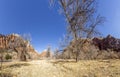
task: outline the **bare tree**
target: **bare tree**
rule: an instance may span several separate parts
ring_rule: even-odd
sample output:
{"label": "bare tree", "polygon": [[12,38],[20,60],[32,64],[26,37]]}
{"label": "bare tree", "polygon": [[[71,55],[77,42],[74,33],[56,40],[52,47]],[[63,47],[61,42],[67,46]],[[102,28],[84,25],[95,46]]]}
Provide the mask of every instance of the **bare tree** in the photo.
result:
{"label": "bare tree", "polygon": [[55,59],[59,59],[60,57],[60,52],[57,48],[54,52],[54,55]]}
{"label": "bare tree", "polygon": [[32,39],[31,40],[31,35],[32,34],[29,33],[21,35],[22,38],[30,44]]}
{"label": "bare tree", "polygon": [[62,39],[60,39],[59,44],[59,52],[61,52],[60,56],[62,56],[60,57],[64,59],[65,58],[70,58],[70,53],[66,52],[68,53],[63,53],[67,50],[66,49],[69,45],[71,41],[72,37],[71,38],[69,34],[65,34],[67,35],[64,35]]}
{"label": "bare tree", "polygon": [[69,34],[63,35],[63,38],[60,39],[59,42],[59,50],[62,51],[68,46],[71,40],[71,38]]}
{"label": "bare tree", "polygon": [[[18,58],[22,61],[26,61],[27,60],[27,56],[29,56],[30,57],[28,53],[28,47],[30,44],[28,39],[27,34],[22,37],[20,36],[15,37],[14,42],[12,41],[9,42],[9,47],[10,49],[14,49],[17,53],[18,54]],[[20,50],[22,52],[19,52],[19,48]]]}
{"label": "bare tree", "polygon": [[[73,49],[76,54],[76,61],[78,61],[78,59],[79,53],[82,47],[86,40],[83,41],[83,40],[79,42],[77,42],[80,38],[91,38],[93,35],[98,34],[100,33],[96,30],[96,27],[102,23],[103,23],[104,19],[104,17],[102,17],[99,15],[97,15],[96,10],[96,2],[97,4],[96,0],[58,0],[58,1],[60,5],[60,9],[62,9],[62,13],[65,17],[68,24],[68,33],[72,35],[74,40],[76,41],[76,45],[75,45]],[[54,3],[55,0],[50,1]]]}
{"label": "bare tree", "polygon": [[49,45],[47,49],[46,56],[48,58],[50,58],[51,54],[51,47]]}

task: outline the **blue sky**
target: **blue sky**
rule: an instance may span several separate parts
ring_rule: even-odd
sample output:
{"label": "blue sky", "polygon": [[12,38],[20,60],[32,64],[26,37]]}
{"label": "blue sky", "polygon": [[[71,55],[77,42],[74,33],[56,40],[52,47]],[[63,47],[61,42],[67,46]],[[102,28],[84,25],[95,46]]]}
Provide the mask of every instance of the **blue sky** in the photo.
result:
{"label": "blue sky", "polygon": [[120,0],[99,0],[99,6],[98,11],[102,16],[106,17],[106,20],[103,26],[101,26],[99,30],[100,30],[103,35],[105,36],[109,34],[110,34],[118,38],[120,38]]}
{"label": "blue sky", "polygon": [[[58,9],[56,8],[50,8],[48,0],[0,0],[0,33],[3,34],[8,34],[15,33],[22,34],[27,33],[31,34],[32,40],[32,44],[36,50],[41,51],[45,49],[50,44],[53,49],[58,46],[59,39],[63,37],[63,36],[66,32],[66,26],[64,17],[58,13]],[[106,17],[106,22],[98,28],[105,37],[108,34],[110,34],[116,37],[120,38],[120,4],[120,0],[99,0],[98,11],[102,16]]]}

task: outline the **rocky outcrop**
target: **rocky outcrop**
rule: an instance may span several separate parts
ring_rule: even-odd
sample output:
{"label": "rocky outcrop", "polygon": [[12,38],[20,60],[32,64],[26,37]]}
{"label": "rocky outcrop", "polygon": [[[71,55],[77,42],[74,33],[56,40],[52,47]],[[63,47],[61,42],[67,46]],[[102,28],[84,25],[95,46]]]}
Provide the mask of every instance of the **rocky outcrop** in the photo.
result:
{"label": "rocky outcrop", "polygon": [[101,50],[107,50],[108,49],[113,50],[119,52],[120,52],[120,39],[118,39],[110,35],[109,35],[105,38],[93,38],[93,40],[92,40],[94,45],[96,46]]}
{"label": "rocky outcrop", "polygon": [[39,54],[40,58],[46,58],[47,51],[42,51],[44,52],[41,52],[40,56]]}
{"label": "rocky outcrop", "polygon": [[88,59],[86,60],[91,59],[120,59],[120,39],[118,39],[110,35],[107,35],[109,36],[103,38],[97,37],[95,37],[91,39],[84,39],[86,38],[82,39],[84,38],[81,39],[81,38],[77,40],[72,40],[68,46],[64,49],[63,50],[62,54],[60,54],[61,57],[65,59],[75,59],[77,55],[78,57],[78,59],[85,59],[83,60]]}
{"label": "rocky outcrop", "polygon": [[4,49],[8,51],[10,51],[8,52],[12,55],[13,59],[20,59],[18,60],[22,59],[21,60],[33,59],[37,59],[38,58],[38,54],[30,44],[28,41],[23,39],[20,35],[16,34],[4,35],[0,34],[0,48],[1,50]]}
{"label": "rocky outcrop", "polygon": [[53,56],[51,51],[43,50],[45,51],[42,51],[39,55],[40,59],[52,58]]}

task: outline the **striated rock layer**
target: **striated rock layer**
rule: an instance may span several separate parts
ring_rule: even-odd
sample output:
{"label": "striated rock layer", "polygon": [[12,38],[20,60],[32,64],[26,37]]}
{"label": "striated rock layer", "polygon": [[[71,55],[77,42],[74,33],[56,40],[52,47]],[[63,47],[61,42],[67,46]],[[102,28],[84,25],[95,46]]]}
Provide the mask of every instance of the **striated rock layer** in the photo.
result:
{"label": "striated rock layer", "polygon": [[[72,40],[68,46],[63,50],[62,55],[59,56],[66,59],[74,59],[76,58],[76,54],[78,55],[78,59],[85,59],[83,60],[88,59],[86,60],[91,59],[115,59],[113,58],[118,59],[120,59],[120,39],[114,37],[110,35],[107,35],[109,36],[103,38],[97,37],[95,37],[91,39],[87,39],[83,38],[81,40],[81,38],[77,40]],[[81,44],[82,43],[84,44]]]}
{"label": "striated rock layer", "polygon": [[97,46],[99,46],[97,47],[101,50],[105,50],[110,49],[115,51],[120,52],[120,39],[118,39],[110,35],[109,35],[105,38],[96,38],[98,37],[94,38],[93,37],[93,41],[92,39],[94,45]]}
{"label": "striated rock layer", "polygon": [[0,34],[0,49],[2,53],[4,49],[4,51],[8,51],[3,53],[8,54],[9,53],[12,57],[12,59],[18,59],[18,60],[23,58],[23,59],[27,60],[25,59],[37,59],[38,58],[38,54],[32,46],[31,44],[30,46],[30,44],[27,40],[23,39],[20,35],[16,34],[4,35]]}

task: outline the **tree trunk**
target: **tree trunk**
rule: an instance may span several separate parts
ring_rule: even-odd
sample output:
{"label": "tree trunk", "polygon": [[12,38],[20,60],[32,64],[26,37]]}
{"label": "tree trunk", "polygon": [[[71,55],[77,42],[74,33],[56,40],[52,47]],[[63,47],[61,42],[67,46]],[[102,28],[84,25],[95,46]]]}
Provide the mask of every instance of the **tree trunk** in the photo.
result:
{"label": "tree trunk", "polygon": [[78,62],[78,59],[76,55],[76,62]]}
{"label": "tree trunk", "polygon": [[78,52],[80,51],[76,51],[76,62],[78,62],[78,58],[79,54]]}
{"label": "tree trunk", "polygon": [[22,51],[20,55],[20,60],[22,61],[26,61],[27,60],[25,52],[26,51]]}

